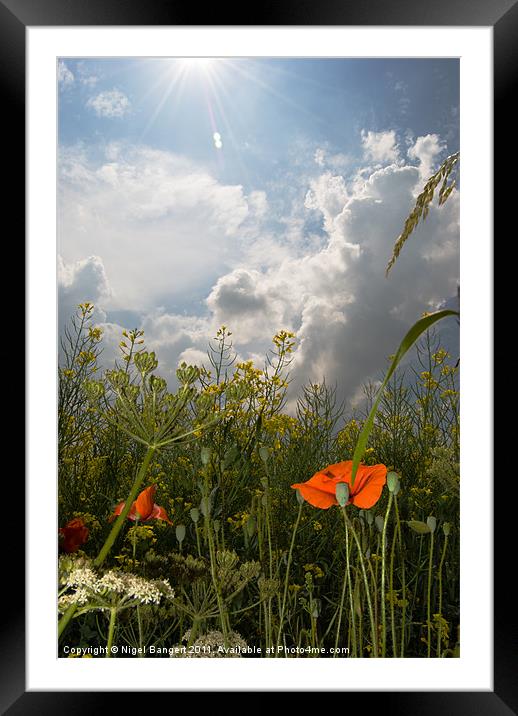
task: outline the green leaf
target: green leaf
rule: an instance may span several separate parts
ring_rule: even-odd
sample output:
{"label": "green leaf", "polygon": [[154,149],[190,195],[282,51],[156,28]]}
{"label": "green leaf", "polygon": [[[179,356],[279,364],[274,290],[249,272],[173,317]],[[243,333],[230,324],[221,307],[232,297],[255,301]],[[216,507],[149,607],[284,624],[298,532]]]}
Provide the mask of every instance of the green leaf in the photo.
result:
{"label": "green leaf", "polygon": [[459,312],[446,309],[425,316],[417,321],[410,329],[403,339],[394,357],[388,370],[367,418],[358,437],[353,457],[353,461],[351,483],[351,487],[353,487],[358,468],[366,448],[368,439],[372,430],[374,423],[374,419],[384,390],[388,382],[402,359],[407,352],[424,332],[437,322],[442,319],[449,316],[457,316]]}

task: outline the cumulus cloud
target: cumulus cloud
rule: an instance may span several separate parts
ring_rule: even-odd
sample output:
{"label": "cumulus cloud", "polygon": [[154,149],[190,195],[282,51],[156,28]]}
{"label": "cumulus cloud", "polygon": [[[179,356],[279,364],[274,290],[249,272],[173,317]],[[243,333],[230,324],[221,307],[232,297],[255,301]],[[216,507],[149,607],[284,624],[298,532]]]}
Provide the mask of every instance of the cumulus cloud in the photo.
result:
{"label": "cumulus cloud", "polygon": [[67,264],[59,254],[57,269],[59,303],[58,308],[60,325],[66,323],[75,312],[78,304],[86,302],[93,303],[96,307],[96,313],[95,317],[97,321],[104,321],[106,317],[102,307],[110,297],[112,292],[102,259],[98,256],[93,256]]}
{"label": "cumulus cloud", "polygon": [[87,87],[91,88],[96,86],[100,79],[98,75],[94,74],[90,71],[90,67],[89,63],[82,61],[77,62],[75,67],[78,79],[81,84]]}
{"label": "cumulus cloud", "polygon": [[324,174],[312,183],[305,207],[322,215],[327,239],[321,248],[305,256],[288,256],[279,264],[260,271],[237,269],[218,280],[207,301],[212,317],[231,326],[243,352],[260,354],[275,331],[282,327],[296,331],[298,344],[292,368],[294,390],[307,380],[337,382],[341,397],[350,399],[358,395],[358,386],[368,378],[376,378],[409,326],[423,311],[436,308],[445,298],[455,294],[458,276],[458,196],[455,192],[443,208],[433,207],[425,224],[417,229],[401,255],[389,278],[385,278],[384,271],[394,240],[413,204],[415,187],[420,181],[419,167],[393,164],[373,171],[347,186],[344,179]]}
{"label": "cumulus cloud", "polygon": [[361,130],[361,137],[364,154],[366,158],[377,163],[388,163],[395,162],[399,156],[396,134],[394,130],[383,131],[379,132]]}
{"label": "cumulus cloud", "polygon": [[437,157],[444,151],[445,146],[437,134],[429,134],[425,136],[418,137],[413,145],[409,147],[407,154],[410,159],[419,162],[420,177],[425,181],[433,172]]}
{"label": "cumulus cloud", "polygon": [[87,107],[92,108],[98,117],[111,118],[122,118],[130,112],[131,106],[130,100],[124,93],[116,89],[101,92],[87,101]]}
{"label": "cumulus cloud", "polygon": [[351,157],[344,153],[330,153],[327,149],[320,147],[315,150],[314,156],[314,160],[317,165],[323,168],[328,168],[337,171],[344,170],[349,167],[352,161]]}
{"label": "cumulus cloud", "polygon": [[345,181],[342,176],[336,176],[328,172],[326,172],[317,178],[311,181],[309,190],[306,195],[305,202],[305,208],[320,211],[323,217],[326,230],[332,231],[334,218],[339,215],[347,200],[348,196]]}
{"label": "cumulus cloud", "polygon": [[[307,380],[337,382],[341,399],[357,400],[360,383],[377,378],[412,321],[456,293],[458,274],[459,195],[455,190],[444,207],[433,206],[425,223],[416,230],[404,248],[388,279],[383,275],[394,242],[414,202],[426,166],[432,166],[442,145],[436,134],[415,139],[408,157],[419,165],[404,164],[397,150],[395,133],[364,133],[366,158],[379,164],[374,168],[359,167],[354,175],[344,176],[322,166],[319,175],[308,179],[291,217],[301,238],[307,217],[321,217],[320,240],[306,243],[283,241],[283,235],[271,230],[264,235],[262,220],[272,212],[269,196],[263,191],[245,194],[242,187],[222,185],[205,170],[182,158],[147,148],[110,147],[102,161],[93,162],[77,149],[61,163],[65,213],[59,231],[72,230],[78,247],[95,246],[110,275],[110,286],[96,261],[64,270],[63,286],[79,288],[82,274],[108,307],[116,287],[117,301],[141,308],[141,325],[146,332],[148,345],[158,352],[164,375],[173,381],[177,361],[204,362],[208,340],[222,323],[230,327],[242,358],[263,356],[276,332],[283,328],[297,333],[297,345],[292,366],[292,396]],[[159,296],[183,295],[194,286],[197,304],[183,312],[160,306]],[[275,256],[275,260],[263,260],[242,245],[243,238]]]}
{"label": "cumulus cloud", "polygon": [[252,225],[268,210],[265,192],[256,191],[247,197],[240,185],[221,184],[204,168],[180,156],[144,147],[109,145],[103,155],[92,157],[80,147],[63,149],[60,160],[60,189],[58,235],[61,251],[68,262],[78,260],[89,254],[101,255],[120,308],[139,310],[172,302],[176,305],[203,298],[218,276],[226,272],[240,253],[244,235],[250,243],[253,239]]}
{"label": "cumulus cloud", "polygon": [[73,85],[75,80],[74,75],[70,69],[69,69],[64,61],[59,60],[57,70],[58,83],[61,90],[64,90],[69,88]]}

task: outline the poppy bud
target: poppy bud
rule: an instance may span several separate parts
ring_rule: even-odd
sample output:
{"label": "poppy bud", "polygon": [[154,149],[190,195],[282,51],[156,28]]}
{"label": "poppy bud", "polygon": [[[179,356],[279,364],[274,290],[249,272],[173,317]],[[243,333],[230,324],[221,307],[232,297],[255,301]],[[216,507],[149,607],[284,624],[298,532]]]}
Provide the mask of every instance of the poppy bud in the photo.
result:
{"label": "poppy bud", "polygon": [[448,536],[450,533],[451,527],[450,523],[447,522],[443,524],[443,531],[445,536]]}
{"label": "poppy bud", "polygon": [[429,528],[432,533],[435,531],[437,522],[436,523],[436,518],[430,515],[427,519],[427,524]]}

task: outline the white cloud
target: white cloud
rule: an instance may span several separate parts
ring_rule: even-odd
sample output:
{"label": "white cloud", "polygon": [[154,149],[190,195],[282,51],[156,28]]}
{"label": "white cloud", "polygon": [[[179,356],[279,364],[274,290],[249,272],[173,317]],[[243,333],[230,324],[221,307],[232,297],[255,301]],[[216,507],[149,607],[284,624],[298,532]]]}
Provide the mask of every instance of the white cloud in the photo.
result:
{"label": "white cloud", "polygon": [[344,178],[341,176],[334,176],[330,172],[326,172],[310,182],[310,188],[306,195],[305,202],[306,209],[315,209],[321,212],[323,216],[326,230],[332,230],[334,218],[340,213],[347,200],[348,196]]}
{"label": "white cloud", "polygon": [[58,63],[57,73],[59,86],[61,90],[68,89],[73,85],[75,80],[74,75],[63,60],[59,60]]}
{"label": "white cloud", "polygon": [[241,186],[221,184],[204,168],[180,156],[144,147],[109,145],[105,157],[93,158],[80,147],[63,149],[60,159],[60,190],[58,232],[60,249],[67,262],[77,261],[90,254],[101,255],[114,291],[112,306],[140,311],[169,302],[184,304],[193,300],[201,301],[217,278],[234,265],[241,251],[247,250],[254,238],[253,225],[268,208],[266,196],[260,191],[246,197]]}
{"label": "white cloud", "polygon": [[98,256],[93,256],[68,264],[63,260],[62,256],[58,255],[57,275],[58,279],[59,311],[59,318],[60,326],[67,322],[76,311],[78,304],[86,302],[93,303],[96,307],[95,317],[97,321],[104,321],[106,316],[101,306],[110,299],[112,291],[106,273],[102,259]]}
{"label": "white cloud", "polygon": [[112,118],[121,118],[128,114],[131,108],[130,102],[127,96],[119,90],[115,89],[101,92],[87,101],[87,107],[92,108],[99,117]]}
{"label": "white cloud", "polygon": [[365,157],[370,160],[380,163],[396,162],[399,157],[399,150],[397,144],[396,132],[393,130],[378,132],[368,131],[362,130],[361,135],[362,143]]}
{"label": "white cloud", "polygon": [[[276,332],[283,328],[297,332],[297,346],[292,367],[293,393],[307,380],[338,382],[339,398],[357,398],[360,384],[369,378],[376,379],[411,323],[422,313],[456,292],[458,273],[459,194],[455,191],[443,207],[433,206],[427,219],[409,239],[387,280],[384,273],[394,242],[414,202],[424,165],[434,159],[441,141],[433,135],[413,141],[411,157],[419,166],[404,165],[402,161],[378,168],[360,167],[349,181],[325,169],[302,189],[290,216],[278,218],[283,229],[265,231],[262,222],[273,212],[269,196],[259,190],[246,195],[241,187],[220,184],[206,170],[181,157],[143,147],[109,146],[104,160],[93,162],[78,149],[66,151],[62,161],[62,192],[60,226],[62,242],[84,256],[87,246],[103,257],[103,271],[93,259],[82,271],[64,272],[63,286],[79,291],[81,275],[90,276],[91,294],[109,307],[114,304],[115,291],[118,305],[140,310],[148,344],[158,353],[164,375],[172,380],[178,360],[204,362],[208,340],[223,323],[231,329],[240,355],[244,358],[263,356]],[[315,214],[323,217],[320,237],[306,242],[304,221]],[[369,146],[378,148],[377,161],[395,149],[395,136],[380,142],[372,140]],[[175,304],[188,293],[192,300],[184,313],[164,305],[172,296]],[[296,240],[286,241],[284,232],[290,224]],[[104,265],[111,281],[107,284]]]}
{"label": "white cloud", "polygon": [[455,193],[442,208],[433,207],[425,224],[412,236],[387,280],[384,272],[393,244],[414,201],[414,188],[420,179],[418,167],[392,165],[372,172],[350,190],[324,173],[313,185],[307,206],[323,215],[327,239],[322,247],[304,256],[292,255],[260,272],[240,268],[220,278],[208,298],[207,303],[214,321],[229,325],[244,355],[263,354],[273,333],[282,328],[294,330],[298,339],[292,371],[293,392],[307,380],[337,382],[341,397],[357,397],[359,385],[368,378],[377,378],[409,326],[420,314],[455,293],[458,274],[458,197]]}
{"label": "white cloud", "polygon": [[352,161],[350,156],[344,153],[330,153],[324,148],[320,147],[315,150],[314,156],[314,160],[317,165],[323,168],[326,167],[336,171],[342,171],[349,167]]}
{"label": "white cloud", "polygon": [[89,63],[81,61],[76,63],[76,71],[79,82],[83,85],[91,88],[96,86],[100,78],[96,75],[91,72],[89,68]]}
{"label": "white cloud", "polygon": [[409,147],[407,154],[410,159],[418,161],[421,179],[426,181],[433,172],[435,164],[437,158],[445,148],[444,144],[436,133],[418,137],[413,145]]}

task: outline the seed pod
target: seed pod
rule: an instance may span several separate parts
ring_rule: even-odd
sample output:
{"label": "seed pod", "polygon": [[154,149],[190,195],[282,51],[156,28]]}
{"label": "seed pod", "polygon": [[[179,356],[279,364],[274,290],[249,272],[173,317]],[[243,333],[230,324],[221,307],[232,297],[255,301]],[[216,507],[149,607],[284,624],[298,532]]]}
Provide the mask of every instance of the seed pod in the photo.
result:
{"label": "seed pod", "polygon": [[387,486],[390,492],[394,494],[397,494],[396,490],[399,491],[399,487],[400,479],[398,474],[394,472],[389,472],[386,479],[387,481]]}
{"label": "seed pod", "polygon": [[426,534],[432,532],[428,524],[421,521],[413,520],[409,520],[411,521],[407,521],[408,526],[415,532],[419,534]]}
{"label": "seed pod", "polygon": [[180,524],[176,526],[176,538],[178,541],[180,545],[181,545],[185,538],[186,532],[186,527],[182,524]]}
{"label": "seed pod", "polygon": [[206,517],[210,515],[211,509],[210,498],[207,497],[203,497],[200,504],[200,509],[203,516]]}
{"label": "seed pod", "polygon": [[256,531],[256,520],[254,516],[250,515],[245,525],[245,530],[248,537],[251,538],[253,537]]}
{"label": "seed pod", "polygon": [[195,524],[199,521],[200,514],[198,509],[196,508],[192,508],[190,511],[190,516],[192,520]]}
{"label": "seed pod", "polygon": [[201,450],[201,461],[204,467],[205,467],[209,464],[211,456],[212,451],[210,447],[202,447]]}
{"label": "seed pod", "polygon": [[270,455],[270,451],[268,447],[264,446],[263,446],[259,448],[259,455],[264,464],[268,462]]}
{"label": "seed pod", "polygon": [[443,529],[444,535],[447,536],[449,535],[451,530],[451,526],[450,523],[446,522],[445,522],[442,527]]}
{"label": "seed pod", "polygon": [[336,485],[336,496],[338,503],[341,507],[345,507],[349,500],[349,487],[347,483],[342,482]]}

